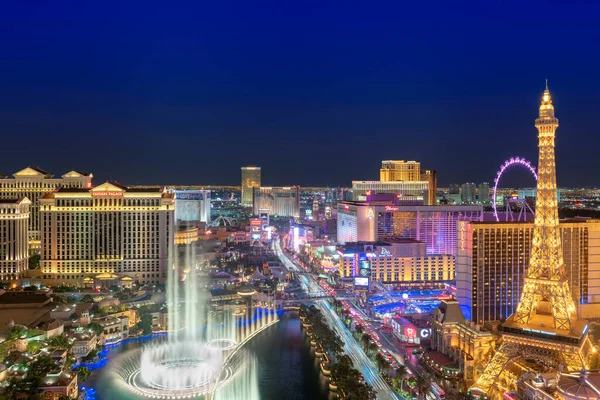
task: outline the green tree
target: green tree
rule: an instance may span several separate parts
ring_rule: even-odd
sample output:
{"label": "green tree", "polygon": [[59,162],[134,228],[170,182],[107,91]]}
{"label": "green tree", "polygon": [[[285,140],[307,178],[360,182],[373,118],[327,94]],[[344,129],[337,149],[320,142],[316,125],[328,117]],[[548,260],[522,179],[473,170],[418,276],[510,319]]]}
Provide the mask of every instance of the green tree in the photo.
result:
{"label": "green tree", "polygon": [[56,296],[56,295],[52,297],[52,302],[57,305],[64,304],[68,303],[67,297],[63,296]]}
{"label": "green tree", "polygon": [[83,303],[92,303],[94,301],[94,297],[86,294],[87,295],[84,295],[81,301]]}
{"label": "green tree", "polygon": [[77,373],[79,381],[82,382],[86,381],[87,379],[91,374],[91,372],[88,367],[84,366],[83,366],[75,369],[73,370]]}
{"label": "green tree", "polygon": [[95,360],[98,356],[98,352],[96,349],[92,349],[83,359],[85,361],[91,361]]}
{"label": "green tree", "polygon": [[139,329],[141,329],[143,335],[147,335],[152,333],[152,315],[150,314],[143,314],[138,325],[139,325]]}
{"label": "green tree", "polygon": [[361,339],[363,343],[365,352],[367,351],[369,343],[371,339],[371,335],[367,333],[363,333]]}
{"label": "green tree", "polygon": [[41,346],[41,342],[39,341],[30,341],[27,346],[27,352],[33,354],[35,354],[40,350]]}
{"label": "green tree", "polygon": [[69,349],[71,346],[69,339],[64,335],[59,335],[48,339],[48,341],[47,341],[50,346],[58,348]]}
{"label": "green tree", "polygon": [[31,255],[29,258],[29,269],[35,269],[39,267],[40,263],[41,255],[36,253],[36,254]]}
{"label": "green tree", "polygon": [[379,348],[376,343],[372,342],[370,342],[368,346],[368,350],[373,353],[374,353],[379,350]]}
{"label": "green tree", "polygon": [[89,324],[88,323],[87,328],[92,331],[98,336],[102,335],[103,331],[103,327],[99,324],[93,322]]}
{"label": "green tree", "polygon": [[8,334],[8,338],[11,339],[16,339],[25,336],[27,332],[27,330],[25,327],[16,325],[18,326],[14,326],[9,330]]}
{"label": "green tree", "polygon": [[67,370],[70,370],[71,368],[74,364],[76,360],[74,356],[73,355],[69,353],[66,358],[65,361],[64,365]]}

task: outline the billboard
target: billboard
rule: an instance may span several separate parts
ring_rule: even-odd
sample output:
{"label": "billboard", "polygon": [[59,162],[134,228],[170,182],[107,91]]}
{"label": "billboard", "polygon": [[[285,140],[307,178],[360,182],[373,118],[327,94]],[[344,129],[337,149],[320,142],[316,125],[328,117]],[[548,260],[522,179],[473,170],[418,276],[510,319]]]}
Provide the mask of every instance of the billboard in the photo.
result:
{"label": "billboard", "polygon": [[175,195],[176,200],[189,200],[196,201],[203,200],[204,196],[202,192],[198,192],[190,191],[189,192],[183,191],[177,191],[176,190]]}
{"label": "billboard", "polygon": [[358,259],[358,276],[363,277],[370,277],[371,275],[370,261],[366,254],[364,253],[360,253]]}
{"label": "billboard", "polygon": [[355,290],[360,291],[368,291],[369,289],[369,278],[367,277],[354,277],[354,286]]}

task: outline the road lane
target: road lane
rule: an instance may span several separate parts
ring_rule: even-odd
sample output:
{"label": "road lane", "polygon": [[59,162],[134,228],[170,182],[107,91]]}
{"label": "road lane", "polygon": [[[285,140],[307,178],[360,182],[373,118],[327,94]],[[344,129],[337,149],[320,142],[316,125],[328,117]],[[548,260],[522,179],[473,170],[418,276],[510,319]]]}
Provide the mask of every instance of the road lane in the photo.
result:
{"label": "road lane", "polygon": [[[365,381],[371,385],[377,392],[377,399],[385,400],[404,399],[394,391],[381,376],[372,362],[364,352],[362,348],[356,341],[328,302],[324,300],[317,300],[314,302],[322,311],[323,315],[327,322],[340,336],[343,340],[345,353],[350,357],[353,362],[355,367],[364,375]],[[316,280],[310,275],[302,274],[298,274],[298,279],[305,290],[309,293],[318,293],[324,291]],[[282,251],[278,242],[275,242],[274,247],[276,253],[287,269],[298,272],[302,270],[289,259]]]}

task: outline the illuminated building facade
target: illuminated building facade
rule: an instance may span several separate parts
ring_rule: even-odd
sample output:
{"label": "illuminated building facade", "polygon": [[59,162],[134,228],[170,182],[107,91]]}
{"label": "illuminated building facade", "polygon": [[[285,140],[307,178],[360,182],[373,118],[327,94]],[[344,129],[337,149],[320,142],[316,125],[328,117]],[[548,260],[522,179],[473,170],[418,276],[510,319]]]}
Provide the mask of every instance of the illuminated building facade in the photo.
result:
{"label": "illuminated building facade", "polygon": [[487,392],[497,397],[507,388],[501,376],[513,363],[528,359],[541,360],[556,371],[567,372],[579,371],[589,369],[591,351],[596,351],[588,335],[588,323],[579,318],[569,281],[569,275],[563,257],[562,237],[558,217],[555,150],[555,132],[558,126],[558,120],[555,116],[551,96],[546,84],[539,111],[539,116],[535,121],[535,125],[538,130],[539,154],[536,207],[529,263],[524,279],[520,300],[513,314],[508,317],[501,327],[502,343],[471,390],[477,396]]}
{"label": "illuminated building facade", "polygon": [[478,325],[466,320],[460,308],[458,300],[442,300],[439,307],[433,312],[431,320],[431,348],[449,356],[457,363],[465,381],[469,384],[478,379],[483,372],[487,361],[495,348],[495,338],[490,332],[482,331]]}
{"label": "illuminated building facade", "polygon": [[[509,223],[499,222],[474,222],[460,221],[458,225],[457,276],[457,298],[467,318],[478,323],[483,323],[487,321],[505,319],[513,313],[520,299],[525,276],[530,262],[534,223],[516,222]],[[578,306],[580,315],[585,318],[600,318],[600,220],[571,219],[559,223],[564,264],[568,274],[571,292],[574,301]]]}
{"label": "illuminated building facade", "polygon": [[91,189],[62,189],[40,198],[41,240],[41,266],[44,282],[51,284],[78,285],[92,281],[106,281],[108,285],[117,283],[120,278],[129,277],[139,284],[150,283],[161,283],[165,281],[168,264],[169,249],[173,247],[174,233],[174,194],[165,193],[160,189],[132,189],[107,182]]}
{"label": "illuminated building facade", "polygon": [[5,281],[10,281],[18,279],[23,271],[27,270],[29,257],[28,239],[30,212],[31,203],[26,197],[21,199],[9,200],[6,199],[0,200],[0,280]]}
{"label": "illuminated building facade", "polygon": [[364,200],[369,194],[391,194],[400,195],[402,202],[409,202],[413,204],[426,204],[429,200],[429,182],[425,181],[390,181],[386,182],[378,181],[352,181],[353,200]]}
{"label": "illuminated building facade", "polygon": [[91,188],[93,174],[74,171],[66,173],[60,178],[54,178],[53,175],[39,168],[28,167],[13,174],[13,179],[0,174],[0,200],[6,199],[27,198],[31,203],[29,223],[29,238],[31,248],[35,249],[39,248],[40,232],[39,207],[39,199],[45,194],[50,193],[59,188]]}
{"label": "illuminated building facade", "polygon": [[196,225],[200,222],[210,223],[211,203],[211,190],[169,190],[173,192],[175,197],[175,222],[178,224],[185,224]]}
{"label": "illuminated building facade", "polygon": [[338,248],[339,262],[339,273],[341,277],[354,277],[359,275],[359,259],[362,254],[366,255],[370,263],[371,273],[370,278],[384,283],[429,282],[437,281],[442,282],[454,280],[455,270],[454,256],[447,254],[427,254],[425,243],[410,239],[395,239],[390,241],[349,243]]}
{"label": "illuminated building facade", "polygon": [[415,161],[393,160],[382,160],[382,166],[380,170],[380,181],[384,182],[395,181],[417,181],[421,180],[421,171],[420,163]]}
{"label": "illuminated building facade", "polygon": [[247,166],[249,167],[241,167],[241,204],[243,205],[252,206],[253,202],[253,188],[261,186],[261,168],[259,167]]}
{"label": "illuminated building facade", "polygon": [[300,189],[297,185],[292,187],[255,187],[253,190],[253,215],[259,215],[262,213],[268,213],[268,215],[299,218],[300,214]]}
{"label": "illuminated building facade", "polygon": [[[481,221],[483,217],[483,209],[481,205],[461,206],[406,206],[394,200],[393,196],[385,200],[373,200],[361,202],[339,202],[337,206],[337,233],[338,243],[385,240],[396,237],[412,239],[425,242],[427,254],[447,254],[456,255],[456,242],[457,222],[461,220]],[[381,196],[372,196],[369,198],[378,198]]]}
{"label": "illuminated building facade", "polygon": [[421,172],[421,176],[420,180],[428,182],[428,196],[427,205],[437,205],[437,172],[434,170],[424,170]]}

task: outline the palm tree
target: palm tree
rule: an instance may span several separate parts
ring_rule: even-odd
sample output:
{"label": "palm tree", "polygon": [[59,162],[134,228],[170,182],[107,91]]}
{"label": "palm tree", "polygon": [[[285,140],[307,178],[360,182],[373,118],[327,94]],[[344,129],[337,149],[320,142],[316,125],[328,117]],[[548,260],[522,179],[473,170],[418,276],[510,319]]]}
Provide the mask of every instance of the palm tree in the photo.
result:
{"label": "palm tree", "polygon": [[408,370],[405,365],[399,364],[397,369],[396,370],[396,374],[398,378],[399,376],[403,380],[408,371]]}
{"label": "palm tree", "polygon": [[363,334],[364,330],[362,326],[363,325],[356,325],[355,329],[358,334],[361,335]]}
{"label": "palm tree", "polygon": [[383,365],[384,361],[387,361],[384,356],[380,353],[377,353],[376,358],[377,366],[379,371],[381,372]]}
{"label": "palm tree", "polygon": [[419,398],[420,398],[424,399],[426,394],[426,390],[428,386],[428,382],[423,376],[419,375],[416,378],[416,386],[418,389],[419,394]]}
{"label": "palm tree", "polygon": [[371,339],[371,335],[370,335],[367,333],[363,333],[362,335],[362,339],[364,347],[365,352],[367,352],[368,345]]}
{"label": "palm tree", "polygon": [[372,342],[370,344],[369,342],[368,349],[372,352],[374,352],[378,350],[378,347],[376,343]]}

